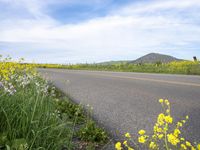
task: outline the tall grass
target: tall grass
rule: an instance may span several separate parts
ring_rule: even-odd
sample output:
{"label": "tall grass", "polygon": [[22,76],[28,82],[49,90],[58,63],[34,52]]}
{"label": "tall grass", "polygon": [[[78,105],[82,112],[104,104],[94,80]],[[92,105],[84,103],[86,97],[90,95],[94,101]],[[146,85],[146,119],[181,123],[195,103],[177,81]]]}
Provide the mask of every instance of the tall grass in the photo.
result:
{"label": "tall grass", "polygon": [[71,133],[71,127],[65,122],[60,119],[56,113],[56,108],[54,103],[54,99],[50,96],[44,95],[44,93],[40,92],[36,89],[35,85],[31,83],[28,88],[23,89],[17,88],[15,94],[11,96],[6,94],[0,97],[0,130],[1,136],[0,138],[2,143],[14,149],[18,149],[21,145],[23,147],[27,147],[30,149],[38,148],[43,149],[59,149],[66,144],[69,148],[70,146],[69,140]]}

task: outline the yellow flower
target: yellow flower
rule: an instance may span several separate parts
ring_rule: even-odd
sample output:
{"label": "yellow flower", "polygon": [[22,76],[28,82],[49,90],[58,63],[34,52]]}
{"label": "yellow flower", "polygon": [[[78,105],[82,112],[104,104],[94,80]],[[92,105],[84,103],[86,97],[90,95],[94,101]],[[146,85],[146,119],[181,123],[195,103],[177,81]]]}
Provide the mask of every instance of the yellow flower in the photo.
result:
{"label": "yellow flower", "polygon": [[200,142],[197,146],[197,150],[200,150]]}
{"label": "yellow flower", "polygon": [[131,138],[131,137],[130,133],[126,133],[125,136],[127,138]]}
{"label": "yellow flower", "polygon": [[186,139],[182,138],[179,140],[183,141]]}
{"label": "yellow flower", "polygon": [[115,145],[116,150],[122,150],[122,147],[120,142],[117,142]]}
{"label": "yellow flower", "polygon": [[146,142],[146,138],[144,136],[140,136],[139,138],[138,136],[138,142],[141,143],[145,143]]}
{"label": "yellow flower", "polygon": [[166,112],[167,113],[169,114],[170,113],[170,109],[167,109]]}
{"label": "yellow flower", "polygon": [[156,142],[150,142],[149,147],[150,149],[154,149],[158,146],[154,143]]}
{"label": "yellow flower", "polygon": [[160,114],[159,114],[157,119],[157,123],[161,126],[164,124],[165,115],[162,113]]}
{"label": "yellow flower", "polygon": [[156,130],[154,131],[158,132],[162,132],[162,128],[156,127]]}
{"label": "yellow flower", "polygon": [[125,141],[122,143],[126,146],[128,146],[127,141]]}
{"label": "yellow flower", "polygon": [[166,122],[171,124],[173,122],[173,118],[169,115],[167,116],[165,116],[165,120]]}
{"label": "yellow flower", "polygon": [[181,148],[184,150],[187,150],[187,147],[183,144],[181,144]]}
{"label": "yellow flower", "polygon": [[174,130],[174,134],[177,138],[178,137],[180,133],[181,133],[179,129],[176,129]]}
{"label": "yellow flower", "polygon": [[186,117],[186,120],[190,119],[189,118],[188,114]]}
{"label": "yellow flower", "polygon": [[184,126],[183,125],[181,122],[177,122],[177,126],[180,127]]}
{"label": "yellow flower", "polygon": [[188,141],[186,141],[186,146],[191,147],[192,146],[190,142]]}
{"label": "yellow flower", "polygon": [[141,130],[138,132],[140,135],[144,135],[145,134],[145,130]]}
{"label": "yellow flower", "polygon": [[196,150],[192,145],[191,150]]}
{"label": "yellow flower", "polygon": [[159,103],[163,103],[164,100],[163,99],[159,99]]}
{"label": "yellow flower", "polygon": [[128,150],[135,150],[133,148],[129,147],[128,146]]}
{"label": "yellow flower", "polygon": [[167,136],[168,138],[168,142],[175,146],[179,143],[180,143],[180,141],[177,137],[172,134],[168,134]]}
{"label": "yellow flower", "polygon": [[160,139],[162,139],[164,135],[163,134],[159,134],[158,137]]}
{"label": "yellow flower", "polygon": [[165,102],[166,105],[170,105],[169,101],[166,99]]}
{"label": "yellow flower", "polygon": [[184,123],[186,123],[186,121],[184,120],[181,121]]}

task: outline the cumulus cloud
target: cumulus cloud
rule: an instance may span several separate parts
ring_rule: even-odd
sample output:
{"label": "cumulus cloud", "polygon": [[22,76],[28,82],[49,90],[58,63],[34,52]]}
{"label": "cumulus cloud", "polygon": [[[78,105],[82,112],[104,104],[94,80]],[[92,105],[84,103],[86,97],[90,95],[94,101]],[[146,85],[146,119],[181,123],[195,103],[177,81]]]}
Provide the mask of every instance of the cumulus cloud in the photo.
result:
{"label": "cumulus cloud", "polygon": [[[54,62],[66,63],[87,62],[96,62],[108,60],[133,59],[149,52],[157,52],[171,54],[180,57],[188,58],[188,59],[194,55],[199,55],[197,48],[200,44],[200,30],[197,10],[200,8],[200,2],[197,0],[183,0],[180,2],[179,0],[157,1],[144,1],[131,4],[122,7],[117,10],[112,10],[104,17],[94,18],[74,24],[64,24],[54,18],[47,13],[48,5],[57,3],[53,0],[49,0],[45,3],[35,0],[25,1],[27,0],[20,0],[20,3],[13,3],[13,0],[9,0],[12,7],[19,8],[23,3],[24,10],[34,16],[29,18],[5,19],[1,21],[0,30],[0,48],[8,49],[1,52],[5,54],[9,53],[17,57],[20,55],[31,60],[35,60],[39,62]],[[94,1],[100,5],[100,1]],[[0,0],[1,2],[6,0]],[[69,3],[70,1],[64,1]]]}

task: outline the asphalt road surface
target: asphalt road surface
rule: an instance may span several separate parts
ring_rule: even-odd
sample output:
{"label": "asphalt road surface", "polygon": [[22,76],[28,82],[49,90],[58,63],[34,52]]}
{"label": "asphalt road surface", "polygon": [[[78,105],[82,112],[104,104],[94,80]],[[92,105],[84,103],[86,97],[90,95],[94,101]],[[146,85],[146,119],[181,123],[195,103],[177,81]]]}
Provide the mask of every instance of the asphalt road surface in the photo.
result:
{"label": "asphalt road surface", "polygon": [[180,75],[153,74],[139,73],[112,72],[98,71],[69,70],[59,69],[39,69],[39,70],[43,76],[54,83],[54,85],[61,89],[64,93],[69,94],[75,102],[85,105],[89,104],[94,108],[93,113],[95,118],[99,124],[104,126],[109,133],[113,136],[115,140],[123,139],[124,133],[129,132],[134,136],[138,130],[143,129],[148,131],[152,131],[153,125],[156,120],[157,116],[162,110],[158,101],[160,98],[169,99],[171,103],[172,115],[176,119],[174,120],[184,119],[186,115],[189,115],[189,121],[184,127],[185,134],[189,140],[200,142],[200,76]]}

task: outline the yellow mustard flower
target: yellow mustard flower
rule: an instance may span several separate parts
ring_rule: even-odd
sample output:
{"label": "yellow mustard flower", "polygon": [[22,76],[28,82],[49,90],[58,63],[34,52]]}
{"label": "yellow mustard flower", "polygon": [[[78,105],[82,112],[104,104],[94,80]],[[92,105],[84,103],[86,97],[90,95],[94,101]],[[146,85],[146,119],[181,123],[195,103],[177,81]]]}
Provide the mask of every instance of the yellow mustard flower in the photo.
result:
{"label": "yellow mustard flower", "polygon": [[159,103],[163,103],[165,101],[163,99],[159,99]]}
{"label": "yellow mustard flower", "polygon": [[166,105],[170,105],[169,101],[166,99],[165,102]]}
{"label": "yellow mustard flower", "polygon": [[125,141],[122,143],[126,146],[128,146],[127,141]]}
{"label": "yellow mustard flower", "polygon": [[186,141],[186,146],[191,147],[192,146],[190,142],[188,141]]}
{"label": "yellow mustard flower", "polygon": [[168,142],[175,146],[179,143],[180,143],[180,141],[177,137],[172,134],[168,134],[167,137],[168,138]]}
{"label": "yellow mustard flower", "polygon": [[197,146],[197,150],[200,150],[200,142]]}
{"label": "yellow mustard flower", "polygon": [[117,142],[115,145],[116,150],[122,150],[122,147],[120,142]]}
{"label": "yellow mustard flower", "polygon": [[186,121],[184,120],[181,121],[184,123],[186,123]]}
{"label": "yellow mustard flower", "polygon": [[144,135],[146,133],[145,130],[141,130],[138,132],[140,135]]}
{"label": "yellow mustard flower", "polygon": [[159,134],[158,137],[160,139],[162,139],[164,135],[163,134]]}
{"label": "yellow mustard flower", "polygon": [[170,113],[170,109],[167,109],[166,112],[167,113],[169,114]]}
{"label": "yellow mustard flower", "polygon": [[192,145],[191,150],[196,150]]}
{"label": "yellow mustard flower", "polygon": [[171,124],[173,122],[173,118],[169,115],[167,116],[165,116],[165,120],[166,122]]}
{"label": "yellow mustard flower", "polygon": [[161,114],[159,114],[157,119],[157,123],[161,126],[164,124],[165,116],[162,112]]}
{"label": "yellow mustard flower", "polygon": [[174,135],[177,137],[178,137],[180,133],[181,133],[179,129],[176,128],[174,131]]}
{"label": "yellow mustard flower", "polygon": [[187,149],[186,145],[182,144],[181,143],[181,147],[183,150],[187,150]]}
{"label": "yellow mustard flower", "polygon": [[181,122],[177,122],[177,126],[180,127],[184,126],[183,125]]}
{"label": "yellow mustard flower", "polygon": [[127,138],[131,138],[131,137],[130,133],[126,133],[125,136]]}
{"label": "yellow mustard flower", "polygon": [[142,136],[138,137],[138,142],[141,143],[145,143],[146,141],[146,140],[145,136]]}
{"label": "yellow mustard flower", "polygon": [[135,150],[133,148],[129,147],[128,146],[128,150]]}
{"label": "yellow mustard flower", "polygon": [[180,138],[181,142],[182,141],[186,140],[184,138]]}
{"label": "yellow mustard flower", "polygon": [[156,130],[156,132],[163,132],[162,128],[157,127]]}
{"label": "yellow mustard flower", "polygon": [[150,142],[149,147],[151,149],[155,149],[157,146],[155,142]]}

